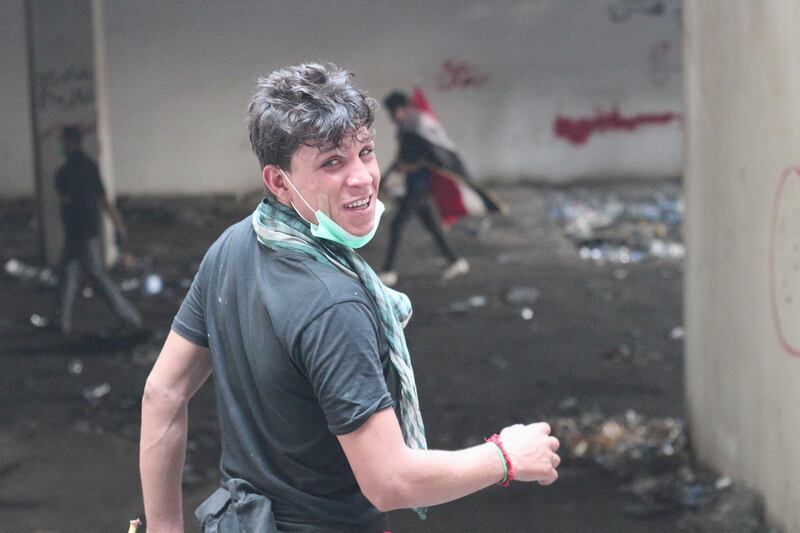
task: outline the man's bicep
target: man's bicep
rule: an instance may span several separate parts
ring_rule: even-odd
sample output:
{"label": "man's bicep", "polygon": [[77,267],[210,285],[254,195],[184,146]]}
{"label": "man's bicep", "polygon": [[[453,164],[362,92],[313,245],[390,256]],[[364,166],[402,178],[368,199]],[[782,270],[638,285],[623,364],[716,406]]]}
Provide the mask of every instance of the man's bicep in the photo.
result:
{"label": "man's bicep", "polygon": [[357,429],[349,433],[337,437],[362,491],[368,498],[377,491],[382,489],[387,480],[391,478],[387,462],[391,460],[394,466],[399,464],[408,449],[404,442],[398,419],[393,409],[387,408],[376,412],[363,424]]}
{"label": "man's bicep", "polygon": [[169,334],[148,379],[148,385],[157,387],[163,390],[167,390],[181,398],[190,398],[200,387],[210,375],[212,368],[209,349],[194,343],[172,330]]}

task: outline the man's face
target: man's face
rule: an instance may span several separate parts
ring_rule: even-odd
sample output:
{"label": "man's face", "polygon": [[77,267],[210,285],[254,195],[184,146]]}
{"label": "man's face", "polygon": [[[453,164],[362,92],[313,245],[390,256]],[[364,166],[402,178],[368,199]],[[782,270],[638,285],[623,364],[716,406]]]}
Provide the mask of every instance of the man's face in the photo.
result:
{"label": "man's face", "polygon": [[294,206],[306,220],[317,223],[314,211],[320,209],[350,234],[361,236],[371,232],[374,223],[377,197],[380,180],[380,173],[374,149],[374,140],[365,128],[361,128],[355,135],[346,137],[338,148],[322,149],[302,144],[292,157],[288,176],[298,191],[287,185]]}
{"label": "man's face", "polygon": [[392,119],[395,124],[399,124],[403,123],[406,119],[408,112],[407,106],[400,106],[395,108],[395,109],[391,111],[391,115]]}

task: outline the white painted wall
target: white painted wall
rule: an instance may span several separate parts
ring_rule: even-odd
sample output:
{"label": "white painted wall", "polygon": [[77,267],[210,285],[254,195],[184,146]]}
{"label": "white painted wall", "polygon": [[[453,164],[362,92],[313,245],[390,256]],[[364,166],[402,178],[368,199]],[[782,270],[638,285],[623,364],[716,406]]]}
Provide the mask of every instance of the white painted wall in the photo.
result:
{"label": "white painted wall", "polygon": [[0,179],[0,195],[8,197],[32,196],[34,192],[33,138],[30,108],[29,83],[29,74],[25,22],[25,0],[7,0],[0,3],[0,93],[3,117],[0,121]]}
{"label": "white painted wall", "polygon": [[685,53],[687,160],[686,177],[687,215],[686,219],[687,253],[685,296],[687,401],[692,441],[699,459],[764,494],[768,516],[781,531],[800,531],[800,418],[800,179],[800,42],[796,36],[800,20],[800,3],[777,0],[692,0],[685,3]]}
{"label": "white painted wall", "polygon": [[[680,0],[454,0],[397,2],[364,0],[317,1],[109,0],[95,0],[95,13],[102,12],[103,39],[96,50],[105,52],[105,71],[99,80],[109,107],[101,117],[108,128],[102,148],[110,150],[105,166],[113,170],[116,189],[123,194],[196,193],[249,190],[258,186],[258,169],[247,138],[244,115],[258,75],[284,65],[311,60],[332,61],[356,73],[358,82],[379,100],[391,89],[422,86],[477,179],[543,179],[557,181],[578,177],[659,176],[681,174],[681,121],[642,126],[634,131],[616,130],[595,133],[583,144],[574,144],[553,134],[555,116],[589,119],[616,108],[624,119],[651,113],[681,113]],[[21,0],[11,0],[11,16],[1,18],[11,44],[0,52],[5,62],[23,52]],[[11,69],[0,94],[18,113],[24,113],[27,83],[24,71]],[[376,123],[379,152],[386,166],[394,154],[394,134],[383,112]],[[453,81],[444,63],[464,64],[479,84],[457,83],[448,90],[440,86]],[[3,179],[0,195],[32,190],[30,170],[13,185]],[[0,147],[16,141],[17,129],[0,129]],[[661,14],[646,11],[654,5],[664,5]],[[64,17],[54,17],[54,23],[64,25]],[[46,2],[49,10],[60,2]]]}
{"label": "white painted wall", "polygon": [[[645,126],[633,132],[614,131],[594,134],[584,145],[575,145],[553,135],[553,119],[558,113],[581,118],[617,106],[624,117],[653,112],[681,112],[679,0],[666,1],[662,16],[635,12],[619,23],[611,21],[608,7],[629,5],[622,0],[555,0],[491,2],[487,0],[377,2],[368,0],[270,2],[252,1],[224,2],[185,0],[117,0],[104,2],[109,116],[116,186],[119,193],[222,192],[257,188],[260,182],[256,159],[251,153],[245,125],[246,105],[259,74],[306,60],[332,61],[356,73],[358,82],[379,99],[391,89],[422,85],[475,175],[483,179],[542,178],[556,180],[582,176],[679,175],[681,170],[681,123]],[[447,59],[468,64],[476,74],[488,77],[482,85],[438,90]],[[382,112],[376,124],[381,159],[387,166],[395,150],[392,127]]]}

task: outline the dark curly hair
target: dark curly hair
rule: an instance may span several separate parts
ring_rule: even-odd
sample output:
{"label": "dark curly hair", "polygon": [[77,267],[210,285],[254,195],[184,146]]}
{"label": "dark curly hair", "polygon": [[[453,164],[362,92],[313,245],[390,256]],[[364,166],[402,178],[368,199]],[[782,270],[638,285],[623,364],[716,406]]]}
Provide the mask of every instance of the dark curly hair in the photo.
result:
{"label": "dark curly hair", "polygon": [[362,127],[371,128],[378,105],[376,101],[354,85],[351,74],[331,64],[308,63],[279,69],[258,80],[257,91],[250,101],[248,108],[248,124],[251,144],[262,167],[272,164],[288,170],[292,156],[301,144],[325,149],[339,146],[345,136],[354,134]]}

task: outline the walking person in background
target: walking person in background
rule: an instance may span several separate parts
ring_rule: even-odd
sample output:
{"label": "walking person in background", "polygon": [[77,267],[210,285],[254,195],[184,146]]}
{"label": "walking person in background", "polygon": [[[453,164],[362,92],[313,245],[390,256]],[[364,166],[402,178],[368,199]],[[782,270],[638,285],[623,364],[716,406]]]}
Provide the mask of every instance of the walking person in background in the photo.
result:
{"label": "walking person in background", "polygon": [[60,326],[63,334],[70,334],[73,330],[73,308],[79,285],[81,270],[87,274],[125,325],[134,329],[142,329],[142,318],[132,304],[124,297],[111,278],[104,265],[100,240],[101,226],[101,210],[109,214],[119,240],[127,238],[127,230],[117,209],[108,199],[96,164],[82,149],[82,137],[79,129],[73,125],[62,129],[61,142],[66,161],[58,171],[55,178],[60,205],[65,241],[59,268],[59,290]]}
{"label": "walking person in background", "polygon": [[469,272],[469,264],[465,258],[458,257],[445,235],[443,225],[450,226],[465,215],[479,215],[504,210],[503,204],[471,182],[454,144],[431,109],[421,90],[416,89],[411,99],[404,93],[397,91],[390,93],[383,101],[397,129],[398,155],[390,169],[405,174],[405,194],[400,200],[397,213],[392,221],[390,239],[380,278],[390,287],[397,283],[398,275],[394,268],[397,252],[402,234],[407,224],[414,215],[418,216],[433,238],[443,256],[448,260],[449,264],[442,274],[442,279],[446,281]]}
{"label": "walking person in background", "polygon": [[558,443],[545,423],[509,426],[480,445],[457,451],[428,451],[413,370],[403,331],[412,313],[408,297],[385,286],[356,251],[374,236],[384,207],[377,197],[380,175],[371,128],[377,103],[354,85],[350,74],[331,65],[307,64],[278,70],[261,79],[249,106],[249,131],[267,193],[252,215],[226,230],[207,252],[145,386],[142,407],[140,466],[148,533],[183,532],[181,478],[186,453],[189,400],[213,372],[222,441],[221,487],[196,510],[204,531],[379,533],[386,531],[384,511],[413,507],[422,518],[427,507],[456,499],[498,483],[507,485],[512,479],[550,484],[557,479]]}

